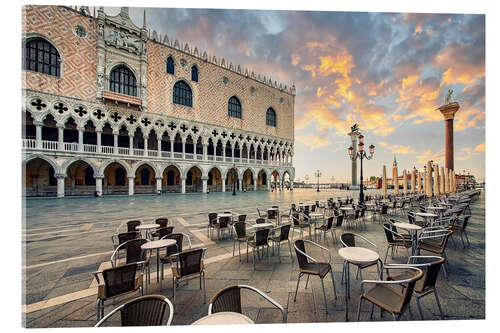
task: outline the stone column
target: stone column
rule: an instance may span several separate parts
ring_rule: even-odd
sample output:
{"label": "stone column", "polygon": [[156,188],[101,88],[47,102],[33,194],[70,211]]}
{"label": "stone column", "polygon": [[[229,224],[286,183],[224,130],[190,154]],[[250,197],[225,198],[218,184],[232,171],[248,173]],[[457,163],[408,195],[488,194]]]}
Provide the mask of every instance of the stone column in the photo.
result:
{"label": "stone column", "polygon": [[101,153],[101,140],[102,130],[100,130],[96,129],[96,133],[97,143],[96,151],[97,153]]}
{"label": "stone column", "polygon": [[118,154],[118,133],[113,133],[114,141],[114,154]]}
{"label": "stone column", "polygon": [[250,150],[248,146],[247,149],[247,157],[246,155],[247,161],[250,157]]}
{"label": "stone column", "polygon": [[399,168],[395,167],[395,172],[393,177],[394,193],[395,195],[399,195],[399,188],[398,173],[398,169]]}
{"label": "stone column", "polygon": [[162,141],[160,137],[158,140],[157,138],[157,151],[158,157],[161,157],[162,156],[161,151],[161,145]]}
{"label": "stone column", "polygon": [[39,149],[43,148],[42,147],[42,130],[43,122],[41,121],[34,121],[33,123],[36,127],[36,143],[35,147]]}
{"label": "stone column", "polygon": [[133,135],[129,135],[129,155],[133,155],[133,140],[134,136]]}
{"label": "stone column", "polygon": [[174,152],[174,140],[175,136],[174,138],[170,137],[170,146],[171,158],[173,158],[174,154],[173,156]]}
{"label": "stone column", "polygon": [[57,124],[58,134],[58,150],[64,150],[64,128],[65,128],[64,124]]}
{"label": "stone column", "polygon": [[146,137],[144,137],[144,156],[148,156],[148,138]]}
{"label": "stone column", "polygon": [[209,143],[203,143],[203,160],[206,161],[208,160],[207,154],[208,144]]}
{"label": "stone column", "polygon": [[445,121],[445,167],[451,170],[455,169],[454,168],[454,131],[453,127],[454,117],[456,113],[460,107],[457,102],[453,102],[445,105],[440,106],[438,109],[442,114]]}
{"label": "stone column", "polygon": [[203,193],[207,193],[207,185],[208,177],[207,178],[206,176],[201,178],[202,180],[202,191]]}
{"label": "stone column", "polygon": [[134,177],[130,177],[129,175],[128,179],[129,183],[128,186],[129,184],[129,189],[128,194],[129,196],[134,195],[135,175]]}
{"label": "stone column", "polygon": [[292,177],[290,177],[290,190],[293,191],[294,178]]}
{"label": "stone column", "polygon": [[98,194],[98,196],[102,196],[103,194],[102,187],[102,183],[104,176],[102,175],[97,175],[99,176],[95,176],[96,184],[96,191]]}
{"label": "stone column", "polygon": [[253,178],[254,187],[254,191],[257,191],[258,187],[257,186],[257,178]]}
{"label": "stone column", "polygon": [[79,127],[78,128],[78,150],[79,152],[83,152],[83,137],[84,129]]}
{"label": "stone column", "polygon": [[[353,149],[353,156],[356,156],[357,152],[357,143],[360,132],[357,130],[351,132],[347,134],[349,135],[351,139],[351,146]],[[352,186],[356,186],[358,185],[357,180],[357,159],[355,159],[350,163],[352,164],[351,171],[351,184]]]}
{"label": "stone column", "polygon": [[55,176],[57,180],[57,197],[60,198],[65,196],[65,181],[66,175],[64,174],[55,174]]}
{"label": "stone column", "polygon": [[404,195],[407,195],[408,193],[407,175],[406,170],[403,170],[403,191]]}
{"label": "stone column", "polygon": [[223,154],[222,156],[223,158],[224,163],[226,159],[226,144],[227,143],[223,142],[222,147],[223,152],[222,152]]}
{"label": "stone column", "polygon": [[225,192],[226,191],[225,184],[225,179],[222,179],[222,192]]}
{"label": "stone column", "polygon": [[266,181],[267,185],[267,191],[270,191],[271,189],[271,183],[270,179],[267,179],[267,183]]}
{"label": "stone column", "polygon": [[231,160],[234,164],[234,152],[235,148],[234,147],[234,143],[231,147],[232,160]]}
{"label": "stone column", "polygon": [[186,190],[186,179],[185,177],[181,177],[181,193],[184,194],[185,194]]}
{"label": "stone column", "polygon": [[386,167],[387,166],[383,165],[382,183],[382,191],[383,197],[386,197],[387,195],[387,184],[386,171]]}
{"label": "stone column", "polygon": [[[185,160],[185,152],[186,138],[182,138],[182,159]],[[184,193],[183,191],[182,193]]]}

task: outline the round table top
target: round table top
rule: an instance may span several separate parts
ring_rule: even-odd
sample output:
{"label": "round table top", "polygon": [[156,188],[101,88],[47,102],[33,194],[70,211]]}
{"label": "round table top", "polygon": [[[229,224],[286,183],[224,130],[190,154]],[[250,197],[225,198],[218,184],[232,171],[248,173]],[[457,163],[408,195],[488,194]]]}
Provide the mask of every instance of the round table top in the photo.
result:
{"label": "round table top", "polygon": [[232,217],[232,214],[228,213],[218,213],[218,217]]}
{"label": "round table top", "polygon": [[408,230],[421,230],[422,228],[422,227],[417,225],[403,222],[397,222],[393,224],[395,225],[393,226],[397,226],[396,227]]}
{"label": "round table top", "polygon": [[353,208],[351,207],[340,207],[341,210],[353,210]]}
{"label": "round table top", "polygon": [[437,215],[432,213],[427,213],[420,212],[416,213],[417,216],[426,217],[437,217]]}
{"label": "round table top", "polygon": [[439,206],[440,207],[428,206],[430,207],[426,207],[426,209],[437,210],[444,210],[449,208],[445,207]]}
{"label": "round table top", "polygon": [[221,325],[242,324],[255,324],[252,320],[246,316],[242,314],[234,312],[219,312],[200,318],[191,325]]}
{"label": "round table top", "polygon": [[145,250],[158,249],[158,248],[167,247],[176,244],[176,241],[173,239],[162,239],[158,240],[152,241],[146,243],[141,246],[141,249]]}
{"label": "round table top", "polygon": [[374,203],[366,203],[363,205],[368,206],[376,206],[376,204]]}
{"label": "round table top", "polygon": [[310,214],[309,215],[309,216],[314,218],[317,217],[321,217],[324,215],[320,213],[312,213]]}
{"label": "round table top", "polygon": [[142,224],[138,226],[137,225],[136,229],[143,230],[152,229],[160,227],[160,225],[158,224]]}
{"label": "round table top", "polygon": [[273,225],[272,223],[264,222],[266,223],[254,224],[253,227],[256,228],[265,228],[272,227]]}
{"label": "round table top", "polygon": [[345,247],[340,249],[339,249],[338,253],[343,259],[356,264],[365,264],[377,261],[379,257],[378,253],[370,249],[361,247]]}
{"label": "round table top", "polygon": [[280,209],[276,207],[272,207],[267,209],[268,211],[273,210],[278,210]]}

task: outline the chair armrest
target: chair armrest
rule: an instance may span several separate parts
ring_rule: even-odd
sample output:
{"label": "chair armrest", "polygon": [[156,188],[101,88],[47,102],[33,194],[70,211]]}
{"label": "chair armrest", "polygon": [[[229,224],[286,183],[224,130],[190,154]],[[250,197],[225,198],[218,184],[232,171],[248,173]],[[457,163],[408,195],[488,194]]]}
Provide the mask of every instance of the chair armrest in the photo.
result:
{"label": "chair armrest", "polygon": [[238,285],[239,288],[242,288],[251,290],[255,292],[261,296],[280,310],[282,314],[283,322],[284,323],[288,322],[287,321],[287,312],[280,304],[270,297],[258,289],[254,287],[247,285]]}
{"label": "chair armrest", "polygon": [[99,327],[106,321],[117,312],[121,310],[125,305],[126,304],[123,304],[114,309],[108,314],[101,319],[94,327]]}
{"label": "chair armrest", "polygon": [[102,270],[100,271],[95,271],[91,273],[94,275],[94,276],[97,282],[97,284],[100,284],[99,274],[102,274],[103,271]]}
{"label": "chair armrest", "polygon": [[[319,262],[316,259],[302,251],[298,249],[295,245],[294,243],[294,246],[295,250],[307,257],[309,259],[316,263],[317,262]],[[305,243],[308,240],[304,240]]]}

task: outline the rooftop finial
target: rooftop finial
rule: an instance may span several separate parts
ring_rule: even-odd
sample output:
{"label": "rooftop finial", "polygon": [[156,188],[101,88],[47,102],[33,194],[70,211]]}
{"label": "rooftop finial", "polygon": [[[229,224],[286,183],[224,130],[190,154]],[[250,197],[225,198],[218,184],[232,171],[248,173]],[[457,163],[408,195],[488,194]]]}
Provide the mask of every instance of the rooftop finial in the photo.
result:
{"label": "rooftop finial", "polygon": [[143,27],[145,30],[146,26],[146,11],[144,8],[143,19]]}

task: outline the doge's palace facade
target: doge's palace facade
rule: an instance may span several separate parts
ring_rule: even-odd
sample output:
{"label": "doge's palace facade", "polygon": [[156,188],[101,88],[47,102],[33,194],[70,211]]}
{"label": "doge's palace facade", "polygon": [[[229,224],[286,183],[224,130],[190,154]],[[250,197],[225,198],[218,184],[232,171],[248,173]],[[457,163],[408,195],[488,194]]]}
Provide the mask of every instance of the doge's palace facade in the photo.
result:
{"label": "doge's palace facade", "polygon": [[128,8],[123,7],[117,16],[107,16],[102,8],[92,15],[86,6],[78,10],[61,6],[24,6],[23,11],[23,106],[22,110],[23,124],[22,155],[23,159],[23,196],[51,196],[127,194],[144,193],[227,191],[235,184],[238,189],[248,191],[293,188],[294,170],[292,162],[294,147],[294,108],[295,86],[287,86],[190,45],[147,30],[145,13],[142,28],[131,22]]}

